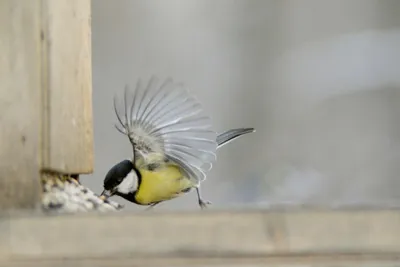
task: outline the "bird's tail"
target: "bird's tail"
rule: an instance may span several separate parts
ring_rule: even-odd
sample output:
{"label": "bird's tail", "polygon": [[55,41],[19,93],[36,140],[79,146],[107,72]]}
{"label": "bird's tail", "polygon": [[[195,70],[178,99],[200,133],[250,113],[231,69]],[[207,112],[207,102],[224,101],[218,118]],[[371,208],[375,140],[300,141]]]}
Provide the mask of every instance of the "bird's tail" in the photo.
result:
{"label": "bird's tail", "polygon": [[219,148],[237,138],[245,134],[255,132],[255,129],[253,128],[239,128],[235,129],[231,129],[224,132],[218,135],[216,140],[217,140],[218,147],[216,148]]}

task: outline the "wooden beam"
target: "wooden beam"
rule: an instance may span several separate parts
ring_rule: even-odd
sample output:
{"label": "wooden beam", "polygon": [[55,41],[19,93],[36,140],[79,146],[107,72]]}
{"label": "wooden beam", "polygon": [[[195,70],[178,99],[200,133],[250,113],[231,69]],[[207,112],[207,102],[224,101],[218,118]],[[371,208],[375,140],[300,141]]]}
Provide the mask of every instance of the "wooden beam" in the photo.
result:
{"label": "wooden beam", "polygon": [[400,265],[400,210],[316,211],[280,211],[272,212],[260,211],[234,212],[214,211],[179,213],[145,212],[136,214],[122,213],[100,214],[84,214],[69,216],[44,217],[39,215],[31,216],[26,215],[1,217],[0,222],[0,261],[32,262],[57,266],[109,266],[115,264],[122,266],[252,266],[331,266],[370,266],[363,264],[379,263],[379,267],[395,263]]}
{"label": "wooden beam", "polygon": [[1,0],[0,5],[0,49],[2,53],[0,59],[0,209],[25,208],[33,208],[39,203],[40,193],[39,177],[41,169],[71,174],[90,173],[93,168],[93,155],[91,85],[90,0],[47,0],[35,1],[13,0]]}
{"label": "wooden beam", "polygon": [[93,134],[92,111],[91,35],[91,0],[42,0],[43,72],[43,91],[44,99],[43,122],[43,158],[42,167],[47,170],[55,171],[66,174],[76,174],[91,173],[93,169]]}
{"label": "wooden beam", "polygon": [[37,1],[1,0],[0,5],[0,122],[1,127],[0,134],[0,209],[19,208],[34,208],[40,196],[39,176],[40,164],[40,137],[41,123],[40,119],[41,105],[41,83],[40,64],[41,60],[40,47],[40,22],[39,18],[40,8]]}

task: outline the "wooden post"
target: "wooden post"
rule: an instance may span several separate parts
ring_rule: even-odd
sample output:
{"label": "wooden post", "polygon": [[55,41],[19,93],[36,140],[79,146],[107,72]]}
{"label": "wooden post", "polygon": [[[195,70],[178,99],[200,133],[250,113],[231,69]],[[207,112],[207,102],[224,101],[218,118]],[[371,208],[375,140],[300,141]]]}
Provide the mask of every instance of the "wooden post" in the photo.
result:
{"label": "wooden post", "polygon": [[40,171],[45,170],[67,174],[91,173],[93,168],[93,147],[91,89],[91,45],[90,0],[38,0],[34,1],[14,0],[1,0],[0,8],[0,81],[0,209],[25,208],[33,208],[38,204],[40,197]]}

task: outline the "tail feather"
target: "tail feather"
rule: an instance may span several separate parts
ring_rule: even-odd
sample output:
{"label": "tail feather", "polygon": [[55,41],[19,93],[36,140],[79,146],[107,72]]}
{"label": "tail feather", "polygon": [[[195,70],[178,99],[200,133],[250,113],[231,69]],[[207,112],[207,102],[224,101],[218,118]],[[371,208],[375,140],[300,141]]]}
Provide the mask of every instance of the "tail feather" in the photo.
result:
{"label": "tail feather", "polygon": [[255,129],[253,128],[239,128],[235,129],[231,129],[224,132],[218,135],[216,141],[217,139],[217,148],[219,148],[226,144],[243,135],[249,133],[255,132]]}

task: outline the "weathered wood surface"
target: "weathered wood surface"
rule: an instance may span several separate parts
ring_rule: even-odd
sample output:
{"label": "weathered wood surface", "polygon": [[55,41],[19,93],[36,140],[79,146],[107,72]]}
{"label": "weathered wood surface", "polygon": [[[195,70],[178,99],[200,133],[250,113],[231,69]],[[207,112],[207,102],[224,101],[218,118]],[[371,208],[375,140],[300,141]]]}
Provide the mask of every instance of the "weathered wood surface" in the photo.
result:
{"label": "weathered wood surface", "polygon": [[39,175],[40,163],[40,133],[41,129],[40,118],[41,89],[40,64],[41,59],[40,50],[40,25],[39,16],[40,8],[36,1],[1,0],[0,6],[0,128],[0,209],[17,208],[34,208],[38,202],[40,195]]}
{"label": "weathered wood surface", "polygon": [[42,169],[75,174],[93,172],[93,155],[91,85],[91,47],[90,0],[44,0],[36,1],[14,0],[1,0],[0,5],[0,116],[0,209],[21,208],[34,208],[39,202],[40,195],[39,174]]}
{"label": "weathered wood surface", "polygon": [[43,94],[44,98],[43,131],[44,136],[43,151],[43,168],[64,173],[82,174],[93,172],[93,138],[92,105],[91,38],[91,0],[41,0],[42,5],[43,69]]}
{"label": "weathered wood surface", "polygon": [[237,212],[209,211],[204,212],[182,213],[143,212],[134,214],[121,213],[44,217],[39,215],[31,216],[3,216],[0,222],[0,264],[13,264],[35,263],[45,266],[266,266],[400,266],[400,210],[365,211],[321,211],[266,212],[260,211]]}

